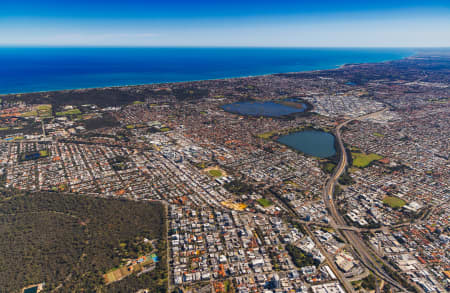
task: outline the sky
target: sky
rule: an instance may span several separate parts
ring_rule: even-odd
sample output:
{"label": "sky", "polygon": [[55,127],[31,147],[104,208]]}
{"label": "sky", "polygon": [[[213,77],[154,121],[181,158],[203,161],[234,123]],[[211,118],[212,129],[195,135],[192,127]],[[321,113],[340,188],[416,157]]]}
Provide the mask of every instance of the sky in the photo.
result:
{"label": "sky", "polygon": [[379,0],[375,1],[361,0],[308,1],[264,0],[250,1],[240,0],[216,1],[212,0],[206,1],[187,0],[183,1],[103,0],[0,0],[0,46],[95,46],[132,47],[136,46],[153,47],[178,46],[229,47],[416,47],[450,47],[450,0],[425,0],[421,1]]}

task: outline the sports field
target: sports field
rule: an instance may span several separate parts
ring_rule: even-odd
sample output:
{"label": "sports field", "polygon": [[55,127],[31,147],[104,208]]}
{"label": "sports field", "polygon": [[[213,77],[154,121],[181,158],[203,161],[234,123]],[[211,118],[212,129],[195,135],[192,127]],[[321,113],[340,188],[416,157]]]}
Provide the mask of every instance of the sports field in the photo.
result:
{"label": "sports field", "polygon": [[215,166],[213,167],[209,167],[204,169],[205,172],[209,175],[215,178],[219,178],[225,176],[227,176],[226,172],[218,167],[219,166]]}
{"label": "sports field", "polygon": [[396,197],[390,196],[388,196],[383,199],[383,203],[388,205],[392,208],[398,208],[403,207],[406,203],[403,199]]}
{"label": "sports field", "polygon": [[371,163],[376,160],[379,160],[383,158],[383,157],[377,154],[373,153],[367,154],[355,152],[352,152],[353,167],[354,166],[360,168],[364,168],[368,166]]}
{"label": "sports field", "polygon": [[209,173],[211,176],[216,177],[220,177],[222,176],[222,172],[219,170],[210,170]]}
{"label": "sports field", "polygon": [[264,207],[268,207],[274,204],[269,200],[264,198],[261,198],[257,200],[258,203]]}

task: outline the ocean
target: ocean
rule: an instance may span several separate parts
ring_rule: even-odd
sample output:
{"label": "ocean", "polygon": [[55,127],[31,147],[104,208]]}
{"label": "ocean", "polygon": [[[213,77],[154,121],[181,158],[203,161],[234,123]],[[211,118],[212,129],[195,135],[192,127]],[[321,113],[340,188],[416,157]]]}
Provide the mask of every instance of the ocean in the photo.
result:
{"label": "ocean", "polygon": [[378,62],[403,58],[414,54],[413,49],[377,49],[273,48],[10,48],[2,47],[0,51],[0,94],[114,86],[132,85],[167,82],[174,82],[239,77],[278,73],[331,69],[347,63],[357,63]]}

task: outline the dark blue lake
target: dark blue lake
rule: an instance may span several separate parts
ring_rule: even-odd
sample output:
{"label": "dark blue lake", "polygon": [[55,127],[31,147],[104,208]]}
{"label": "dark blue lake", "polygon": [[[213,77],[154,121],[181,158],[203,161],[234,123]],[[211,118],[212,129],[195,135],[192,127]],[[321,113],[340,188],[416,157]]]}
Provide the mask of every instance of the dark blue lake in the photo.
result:
{"label": "dark blue lake", "polygon": [[279,137],[277,141],[281,143],[291,147],[297,150],[309,155],[322,158],[330,157],[336,154],[335,145],[334,147],[335,137],[331,134],[326,132],[314,130],[307,130],[298,132]]}
{"label": "dark blue lake", "polygon": [[33,286],[35,287],[31,287],[24,290],[24,293],[36,293],[38,289],[38,286]]}
{"label": "dark blue lake", "polygon": [[277,73],[331,69],[347,63],[356,63],[377,62],[398,59],[409,56],[414,53],[412,49],[367,49],[345,48],[24,48],[0,47],[0,94],[69,89],[115,86],[227,78]]}
{"label": "dark blue lake", "polygon": [[279,117],[296,113],[304,112],[306,109],[306,105],[300,104],[304,107],[293,107],[270,101],[266,102],[261,102],[248,101],[244,102],[238,102],[221,106],[225,111],[241,115],[256,116],[275,117]]}

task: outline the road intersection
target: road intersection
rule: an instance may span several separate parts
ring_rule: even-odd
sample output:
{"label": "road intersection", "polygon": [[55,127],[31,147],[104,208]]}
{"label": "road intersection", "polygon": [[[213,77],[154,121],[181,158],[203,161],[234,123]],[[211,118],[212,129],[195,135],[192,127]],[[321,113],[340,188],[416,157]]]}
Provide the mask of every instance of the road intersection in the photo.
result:
{"label": "road intersection", "polygon": [[335,134],[340,154],[339,162],[332,175],[324,186],[323,193],[323,200],[333,219],[334,223],[332,223],[333,228],[340,231],[361,261],[367,268],[384,281],[396,287],[401,290],[405,290],[403,286],[386,273],[382,266],[374,256],[371,250],[364,242],[357,232],[350,229],[342,229],[339,227],[347,227],[347,224],[342,216],[336,208],[333,195],[335,186],[338,179],[346,169],[348,162],[347,154],[341,136],[341,129],[351,122],[368,118],[378,115],[386,111],[389,108],[384,108],[383,110],[347,120],[336,127]]}

